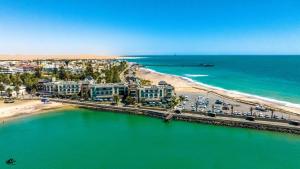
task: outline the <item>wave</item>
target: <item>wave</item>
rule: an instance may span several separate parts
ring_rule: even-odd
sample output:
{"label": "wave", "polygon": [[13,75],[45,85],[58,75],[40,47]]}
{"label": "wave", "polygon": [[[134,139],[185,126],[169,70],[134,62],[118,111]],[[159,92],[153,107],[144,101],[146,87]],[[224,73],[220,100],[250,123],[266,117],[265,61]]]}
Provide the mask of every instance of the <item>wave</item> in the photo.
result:
{"label": "wave", "polygon": [[185,76],[192,77],[207,77],[209,75],[201,74],[185,74]]}
{"label": "wave", "polygon": [[180,78],[189,82],[202,86],[215,90],[220,90],[226,92],[230,94],[235,94],[240,95],[251,98],[254,98],[265,101],[280,104],[288,107],[299,108],[300,108],[300,104],[293,103],[286,101],[278,100],[271,98],[260,96],[252,94],[242,92],[234,90],[230,90],[219,87],[214,86],[206,84],[205,84],[201,82],[196,81],[190,78],[177,75],[170,74],[164,73],[159,72],[152,69],[146,68],[142,68],[144,69],[151,72],[163,75],[166,75],[175,77]]}

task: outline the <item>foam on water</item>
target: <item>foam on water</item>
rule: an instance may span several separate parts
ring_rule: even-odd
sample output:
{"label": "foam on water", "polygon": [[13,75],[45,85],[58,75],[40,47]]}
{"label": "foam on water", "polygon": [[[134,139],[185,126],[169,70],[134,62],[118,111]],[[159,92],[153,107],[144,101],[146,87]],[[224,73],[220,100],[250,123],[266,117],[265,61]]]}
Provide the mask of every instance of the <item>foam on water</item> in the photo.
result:
{"label": "foam on water", "polygon": [[185,74],[185,76],[192,77],[207,77],[209,75],[201,74]]}

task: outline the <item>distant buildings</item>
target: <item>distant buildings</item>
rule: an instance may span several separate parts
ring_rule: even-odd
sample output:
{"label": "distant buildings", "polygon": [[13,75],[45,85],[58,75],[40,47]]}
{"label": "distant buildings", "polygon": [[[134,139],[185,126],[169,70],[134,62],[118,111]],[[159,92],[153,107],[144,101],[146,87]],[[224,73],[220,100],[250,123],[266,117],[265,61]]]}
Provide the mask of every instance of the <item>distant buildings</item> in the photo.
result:
{"label": "distant buildings", "polygon": [[[0,62],[0,74],[32,73],[36,72],[38,67],[45,79],[39,79],[34,87],[39,95],[51,97],[74,98],[82,98],[87,100],[100,101],[112,101],[115,95],[119,96],[120,99],[124,99],[129,96],[138,102],[167,102],[171,97],[175,95],[173,86],[163,81],[156,85],[142,86],[140,82],[140,79],[135,76],[135,72],[136,66],[132,66],[127,72],[125,78],[121,79],[122,83],[106,83],[106,72],[102,70],[109,70],[111,66],[121,65],[121,62],[112,60],[78,60],[74,61],[68,60],[37,60],[35,61],[6,61]],[[61,67],[73,75],[80,75],[73,80],[81,79],[85,74],[87,67],[92,67],[93,71],[98,73],[97,78],[98,83],[91,77],[87,77],[83,80],[79,81],[61,81],[63,80],[56,81],[55,78],[59,73]],[[24,94],[25,90],[25,87],[21,87],[18,93],[11,92],[13,96],[20,94]],[[57,75],[53,76],[54,71]],[[9,90],[14,92],[14,89]],[[47,80],[51,78],[52,77],[52,80]],[[5,94],[5,91],[1,92]]]}
{"label": "distant buildings", "polygon": [[0,67],[0,74],[10,74],[23,73],[24,72],[23,68],[11,67]]}

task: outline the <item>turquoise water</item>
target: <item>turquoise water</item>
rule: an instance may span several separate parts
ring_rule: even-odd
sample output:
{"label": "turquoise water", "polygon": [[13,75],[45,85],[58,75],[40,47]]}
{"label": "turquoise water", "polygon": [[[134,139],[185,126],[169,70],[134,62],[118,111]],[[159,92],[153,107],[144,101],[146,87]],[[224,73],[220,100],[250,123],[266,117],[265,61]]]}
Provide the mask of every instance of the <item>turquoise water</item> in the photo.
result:
{"label": "turquoise water", "polygon": [[[0,169],[7,169],[130,169],[234,169],[299,169],[300,161],[300,137],[292,135],[237,128],[231,128],[175,121],[165,124],[162,120],[141,116],[79,109],[59,111],[54,113],[30,117],[0,125]],[[17,161],[15,166],[8,166],[3,162],[9,158],[13,158]]]}
{"label": "turquoise water", "polygon": [[[131,61],[147,65],[146,67],[159,72],[176,75],[183,76],[191,79],[200,82],[210,85],[227,89],[269,98],[299,104],[300,102],[300,56],[262,56],[258,55],[252,56],[241,56],[235,55],[231,56],[217,55],[210,56],[200,55],[194,55],[160,56],[142,56]],[[209,67],[191,66],[194,65],[202,64],[214,64],[214,67]]]}

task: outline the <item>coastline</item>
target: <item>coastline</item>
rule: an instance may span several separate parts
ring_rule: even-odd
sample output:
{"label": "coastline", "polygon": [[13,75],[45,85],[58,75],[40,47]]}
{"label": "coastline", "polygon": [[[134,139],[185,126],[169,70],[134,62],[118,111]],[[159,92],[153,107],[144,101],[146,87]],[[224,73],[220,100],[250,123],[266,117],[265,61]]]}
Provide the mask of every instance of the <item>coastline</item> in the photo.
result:
{"label": "coastline", "polygon": [[300,116],[300,105],[268,98],[258,96],[240,92],[236,91],[228,90],[217,87],[212,86],[195,81],[189,78],[176,75],[172,75],[164,73],[158,72],[154,70],[146,68],[139,68],[137,71],[137,76],[143,79],[150,80],[153,84],[157,84],[161,79],[165,80],[168,83],[172,84],[175,88],[176,93],[182,94],[187,93],[193,93],[205,94],[209,93],[223,98],[227,100],[231,100],[237,102],[254,106],[255,105],[259,104],[276,111],[282,112],[293,115]]}
{"label": "coastline", "polygon": [[10,104],[8,104],[0,103],[0,121],[2,124],[12,120],[15,120],[21,118],[45,113],[49,113],[53,111],[64,109],[70,109],[76,107],[71,105],[61,103],[53,102],[46,104],[43,103],[39,100],[17,100],[16,103]]}

